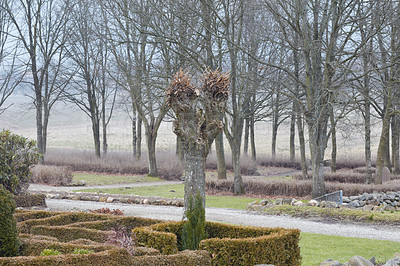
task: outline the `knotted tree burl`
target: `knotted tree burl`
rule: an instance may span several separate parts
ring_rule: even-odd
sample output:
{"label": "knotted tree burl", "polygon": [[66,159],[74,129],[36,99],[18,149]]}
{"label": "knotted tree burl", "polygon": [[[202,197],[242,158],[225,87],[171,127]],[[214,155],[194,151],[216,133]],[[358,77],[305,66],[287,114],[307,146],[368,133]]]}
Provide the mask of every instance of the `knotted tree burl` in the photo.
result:
{"label": "knotted tree burl", "polygon": [[184,218],[189,217],[188,212],[191,212],[196,204],[190,204],[190,202],[202,201],[203,210],[205,206],[205,164],[212,142],[223,129],[222,117],[228,97],[230,83],[229,74],[224,74],[218,71],[206,70],[202,86],[198,87],[191,83],[189,75],[180,70],[175,75],[167,92],[167,100],[176,117],[174,124],[174,132],[181,141],[185,164],[185,179],[184,212]]}

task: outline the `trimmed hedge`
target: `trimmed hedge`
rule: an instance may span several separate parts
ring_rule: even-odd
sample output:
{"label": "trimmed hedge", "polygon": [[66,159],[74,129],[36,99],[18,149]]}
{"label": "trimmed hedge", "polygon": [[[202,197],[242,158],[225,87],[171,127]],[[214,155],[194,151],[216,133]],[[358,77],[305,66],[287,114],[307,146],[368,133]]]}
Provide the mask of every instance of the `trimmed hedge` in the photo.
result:
{"label": "trimmed hedge", "polygon": [[31,227],[38,225],[42,225],[57,226],[67,225],[78,222],[102,220],[110,219],[111,215],[107,215],[91,213],[72,212],[70,213],[62,213],[58,215],[53,216],[41,219],[32,219],[24,221],[18,223],[18,227],[21,233],[30,233]]}
{"label": "trimmed hedge", "polygon": [[119,227],[123,227],[130,231],[131,230],[137,227],[147,226],[159,223],[165,222],[164,220],[160,220],[138,217],[119,217],[112,216],[109,220],[97,221],[79,222],[71,224],[69,226],[78,227],[91,229],[102,230],[110,230]]}
{"label": "trimmed hedge", "polygon": [[213,255],[212,261],[213,265],[249,265],[264,264],[283,265],[301,265],[300,249],[298,245],[299,241],[300,231],[293,229],[290,230],[281,228],[281,231],[267,235],[251,238],[216,238],[206,239],[200,242],[199,249],[206,250]]}
{"label": "trimmed hedge", "polygon": [[15,218],[17,222],[21,222],[32,219],[41,219],[51,217],[62,214],[65,214],[65,212],[59,212],[39,211],[32,211],[20,210],[16,210],[14,214],[14,218]]}
{"label": "trimmed hedge", "polygon": [[32,238],[21,238],[22,243],[21,254],[23,256],[39,256],[41,252],[45,249],[53,249],[59,251],[64,254],[69,254],[73,253],[74,249],[83,249],[92,250],[96,252],[101,252],[107,250],[114,249],[117,247],[110,245],[106,245],[97,243],[94,245],[75,244],[71,243],[63,243],[50,240],[43,240]]}
{"label": "trimmed hedge", "polygon": [[16,207],[23,207],[42,206],[46,206],[45,197],[45,195],[43,194],[20,194],[13,197],[16,203]]}
{"label": "trimmed hedge", "polygon": [[133,257],[133,261],[132,265],[145,266],[161,265],[178,266],[183,266],[181,265],[190,266],[196,266],[200,265],[205,266],[211,265],[211,258],[210,254],[206,251],[202,250],[195,250],[197,251],[190,250],[186,250],[177,254],[169,255],[147,256],[143,256]]}
{"label": "trimmed hedge", "polygon": [[[206,232],[209,238],[205,239],[200,242],[200,249],[206,250],[213,254],[212,265],[251,265],[264,263],[278,265],[300,265],[301,260],[299,244],[300,231],[296,229],[273,228],[269,228],[246,226],[236,226],[210,222],[206,222]],[[171,254],[182,248],[181,237],[184,221],[156,224],[151,226],[133,229],[133,231],[139,244],[155,248],[164,254]]]}
{"label": "trimmed hedge", "polygon": [[163,254],[174,254],[178,251],[177,242],[177,237],[174,233],[162,232],[156,231],[149,228],[137,228],[133,230],[133,231],[137,241],[139,245],[149,246],[158,250]]}
{"label": "trimmed hedge", "polygon": [[49,256],[24,256],[8,258],[0,258],[0,265],[22,265],[26,266],[35,265],[72,265],[70,266],[81,265],[83,266],[90,265],[96,266],[101,265],[113,265],[117,266],[124,265],[132,265],[132,257],[125,248],[114,248],[113,249],[107,250],[101,252],[89,254],[79,255],[69,254],[65,255]]}
{"label": "trimmed hedge", "polygon": [[[206,251],[186,251],[171,255],[161,255],[159,251],[153,248],[139,247],[133,247],[131,254],[127,249],[109,245],[101,244],[94,241],[105,242],[105,238],[112,232],[108,231],[111,228],[121,226],[127,228],[133,228],[138,226],[149,225],[155,226],[160,220],[155,220],[137,217],[117,217],[110,215],[99,214],[59,212],[55,213],[42,211],[19,211],[16,215],[20,226],[34,234],[20,234],[22,241],[21,254],[24,256],[8,258],[0,258],[0,265],[116,265],[211,265],[211,259],[210,254]],[[42,257],[38,256],[44,249],[52,249],[60,251],[64,255]],[[170,230],[176,230],[183,227],[181,223],[173,226],[167,224],[155,228]],[[85,254],[75,255],[71,254],[74,249],[84,249],[96,251],[92,254]],[[77,220],[81,222],[71,223],[69,222]],[[59,242],[60,240],[69,242]],[[176,238],[175,234],[170,234],[172,235]]]}
{"label": "trimmed hedge", "polygon": [[30,229],[31,234],[41,235],[55,237],[61,242],[68,242],[73,240],[82,239],[88,239],[97,242],[101,243],[105,242],[112,233],[111,231],[104,231],[92,229],[81,228],[66,226],[56,226],[38,225],[34,226]]}

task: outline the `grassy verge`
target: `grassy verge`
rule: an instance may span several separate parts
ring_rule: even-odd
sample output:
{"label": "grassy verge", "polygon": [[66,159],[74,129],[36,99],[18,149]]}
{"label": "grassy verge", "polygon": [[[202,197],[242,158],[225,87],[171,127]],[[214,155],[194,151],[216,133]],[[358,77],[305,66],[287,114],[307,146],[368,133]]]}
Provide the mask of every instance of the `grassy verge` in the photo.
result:
{"label": "grassy verge", "polygon": [[[106,193],[113,194],[127,195],[150,196],[156,196],[169,198],[173,198],[175,197],[180,198],[184,198],[184,184],[175,184],[173,185],[163,185],[140,187],[125,188],[99,189],[91,189],[77,190],[76,192]],[[246,208],[248,204],[256,200],[260,200],[261,199],[243,197],[223,196],[206,196],[206,206],[209,207],[223,208],[244,209]]]}
{"label": "grassy verge", "polygon": [[375,223],[396,225],[400,225],[400,212],[392,212],[370,211],[366,211],[362,210],[341,208],[341,209],[322,208],[316,207],[295,207],[288,205],[279,205],[267,208],[263,211],[267,214],[276,215],[288,215],[296,217],[317,217],[328,218],[332,221],[338,220],[343,221],[351,221],[371,223]]}
{"label": "grassy verge", "polygon": [[78,173],[74,173],[73,180],[74,181],[85,181],[87,185],[106,185],[122,183],[148,182],[163,181],[163,180],[158,178],[146,176],[136,176],[114,175],[108,175],[110,174],[104,175],[98,174]]}
{"label": "grassy verge", "polygon": [[393,258],[395,253],[400,251],[400,243],[389,241],[354,238],[337,236],[333,236],[309,233],[303,233],[302,231],[301,236],[300,244],[302,259],[302,265],[318,265],[323,261],[329,259],[333,259],[343,263],[347,262],[352,256],[359,255],[367,259],[369,259],[374,256],[376,257],[378,263],[383,263],[389,259]]}

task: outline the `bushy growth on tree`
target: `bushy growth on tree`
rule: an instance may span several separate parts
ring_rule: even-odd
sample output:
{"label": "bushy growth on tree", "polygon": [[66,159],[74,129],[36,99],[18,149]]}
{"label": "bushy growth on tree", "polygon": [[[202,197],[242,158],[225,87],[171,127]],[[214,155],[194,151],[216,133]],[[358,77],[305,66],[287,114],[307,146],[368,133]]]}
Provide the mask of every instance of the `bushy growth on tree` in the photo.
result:
{"label": "bushy growth on tree", "polygon": [[187,220],[183,227],[182,237],[183,249],[189,249],[194,250],[198,249],[200,241],[206,238],[205,225],[205,210],[203,206],[203,202],[201,197],[199,193],[198,193],[193,203],[193,198],[189,197],[189,207],[186,212],[186,216]]}
{"label": "bushy growth on tree", "polygon": [[18,251],[19,247],[18,231],[16,226],[16,222],[13,216],[15,209],[15,203],[12,194],[0,184],[0,257],[7,257],[16,256]]}
{"label": "bushy growth on tree", "polygon": [[37,163],[40,155],[37,151],[36,142],[21,136],[13,134],[8,130],[4,130],[0,132],[0,183],[13,194],[18,194],[22,189],[26,187],[31,176],[30,169],[31,166]]}

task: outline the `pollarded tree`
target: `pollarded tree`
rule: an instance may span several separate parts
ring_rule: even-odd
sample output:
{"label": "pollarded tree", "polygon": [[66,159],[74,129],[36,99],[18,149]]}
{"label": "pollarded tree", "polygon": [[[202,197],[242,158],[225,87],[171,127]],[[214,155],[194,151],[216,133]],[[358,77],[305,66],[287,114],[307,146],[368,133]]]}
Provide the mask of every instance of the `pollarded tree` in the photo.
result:
{"label": "pollarded tree", "polygon": [[177,117],[174,126],[174,132],[178,137],[181,142],[185,160],[185,194],[184,198],[185,202],[184,214],[185,218],[190,210],[190,202],[196,202],[196,196],[200,195],[204,209],[205,204],[205,165],[206,159],[213,141],[218,134],[222,132],[223,126],[221,115],[224,111],[225,106],[228,96],[228,92],[230,83],[228,74],[222,74],[217,71],[208,70],[205,74],[203,87],[199,88],[191,84],[189,76],[181,70],[175,76],[167,92],[167,101]]}

